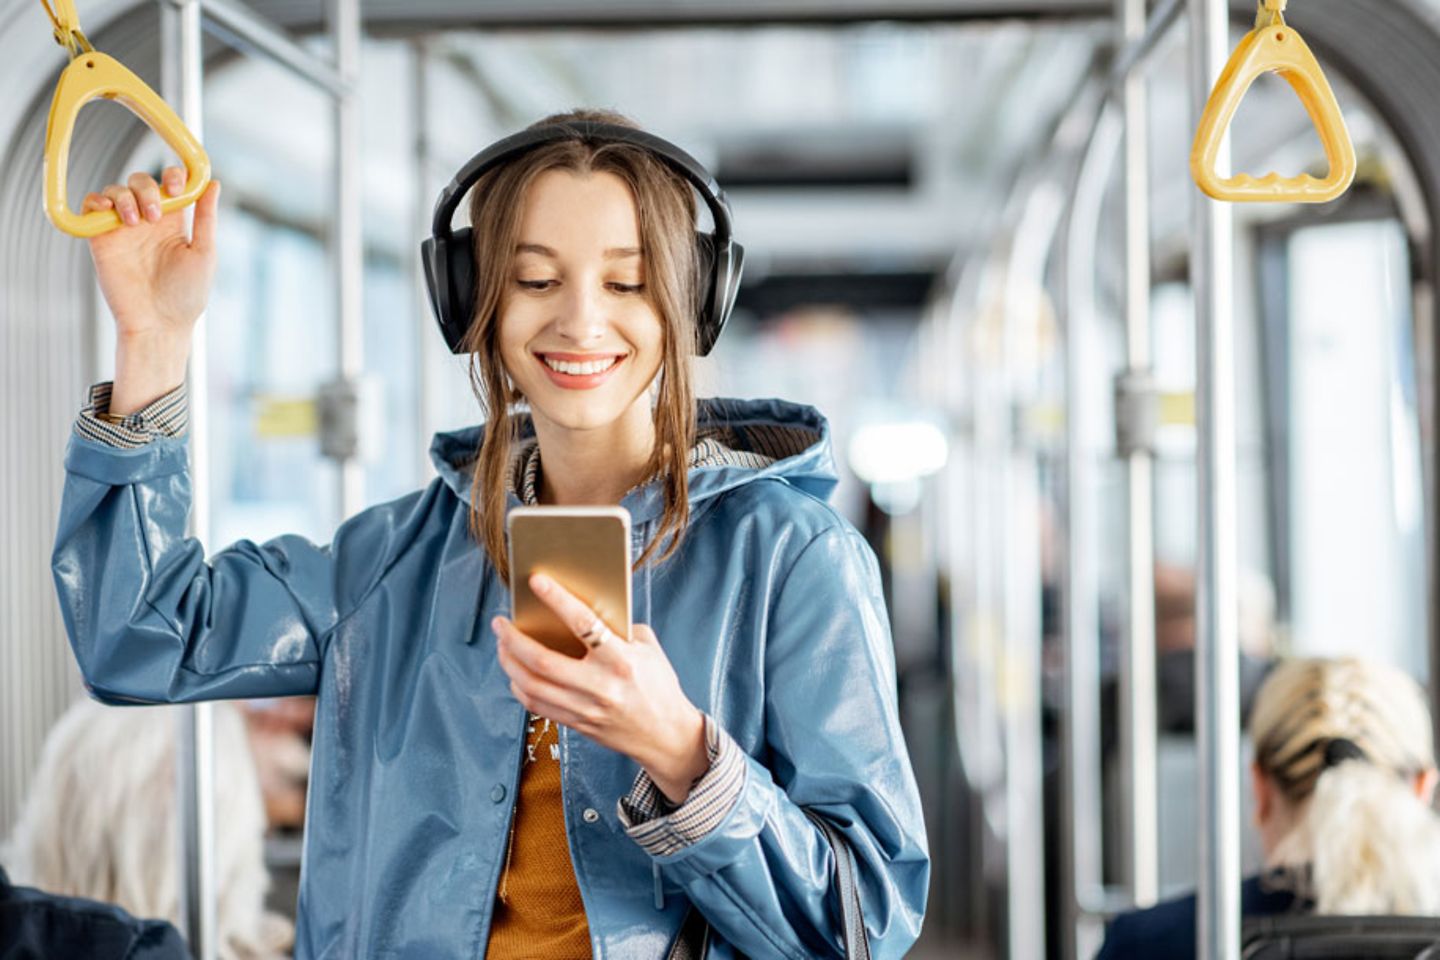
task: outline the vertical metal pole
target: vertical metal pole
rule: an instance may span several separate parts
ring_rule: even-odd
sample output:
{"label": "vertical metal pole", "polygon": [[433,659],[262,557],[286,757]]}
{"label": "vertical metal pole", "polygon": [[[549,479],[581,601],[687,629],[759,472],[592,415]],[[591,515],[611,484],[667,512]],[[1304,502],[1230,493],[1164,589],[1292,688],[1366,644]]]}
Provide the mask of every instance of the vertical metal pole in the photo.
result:
{"label": "vertical metal pole", "polygon": [[1098,360],[1092,346],[1098,338],[1094,302],[1095,248],[1102,201],[1121,131],[1120,117],[1111,102],[1102,108],[1084,152],[1073,187],[1063,262],[1066,371],[1065,541],[1067,553],[1063,588],[1066,694],[1062,745],[1067,933],[1065,956],[1072,960],[1091,956],[1099,935],[1093,912],[1103,908],[1101,742],[1098,555],[1099,515],[1097,472],[1102,443],[1095,435],[1100,416],[1093,408],[1104,387],[1095,370]]}
{"label": "vertical metal pole", "polygon": [[[428,359],[434,337],[433,328],[429,321],[431,310],[425,286],[423,268],[418,254],[419,246],[431,231],[431,195],[428,189],[431,152],[428,119],[430,48],[424,37],[411,42],[411,72],[412,166],[415,189],[412,217],[414,234],[410,259],[418,321],[416,325],[416,346],[417,434],[424,438],[433,421],[429,388]],[[428,451],[421,449],[416,477],[425,477],[430,469]]]}
{"label": "vertical metal pole", "polygon": [[1031,192],[1013,239],[1006,267],[1004,295],[1004,325],[1001,332],[1007,443],[1002,464],[1003,584],[1004,656],[1002,714],[1006,752],[1007,894],[1008,945],[1011,957],[1040,957],[1045,955],[1044,882],[1044,820],[1041,807],[1043,760],[1041,753],[1041,625],[1038,614],[1041,600],[1039,470],[1035,451],[1022,425],[1023,413],[1036,398],[1040,363],[1038,341],[1047,261],[1063,207],[1063,193],[1056,185],[1045,181]]}
{"label": "vertical metal pole", "polygon": [[[177,710],[177,748],[176,779],[180,866],[180,914],[192,952],[200,960],[213,960],[217,955],[214,759],[213,705],[201,704]],[[201,7],[199,0],[171,0],[160,4],[162,39],[162,86],[166,101],[176,105],[179,116],[196,137],[203,140]],[[211,529],[208,406],[208,327],[202,318],[194,330],[189,368],[190,424],[189,428],[192,484],[191,534],[208,543]],[[193,219],[193,208],[187,211],[187,220]]]}
{"label": "vertical metal pole", "polygon": [[[340,380],[357,388],[364,366],[363,289],[364,252],[361,213],[363,198],[358,80],[361,36],[359,0],[329,0],[327,10],[336,70],[347,86],[335,97],[334,116],[335,174],[332,229],[330,249],[335,275]],[[342,518],[354,515],[364,504],[364,465],[360,457],[351,455],[340,462],[339,503]],[[374,415],[374,411],[361,411],[360,415]]]}
{"label": "vertical metal pole", "polygon": [[[1124,772],[1123,807],[1128,822],[1125,873],[1135,906],[1153,905],[1158,895],[1157,715],[1156,710],[1153,496],[1153,450],[1139,448],[1120,452],[1126,457],[1128,515],[1126,651],[1120,669],[1120,737],[1121,767]],[[1124,305],[1128,373],[1148,380],[1151,373],[1148,138],[1146,80],[1143,69],[1133,69],[1120,90],[1124,135],[1123,193],[1124,209]],[[1146,0],[1116,0],[1117,17],[1122,47],[1139,40],[1146,30]]]}
{"label": "vertical metal pole", "polygon": [[[1232,221],[1230,207],[1194,192],[1191,279],[1196,310],[1198,483],[1196,696],[1197,736],[1201,785],[1197,935],[1198,956],[1210,960],[1233,960],[1239,956],[1240,923],[1239,718],[1236,564],[1235,400]],[[1191,78],[1195,126],[1226,59],[1228,43],[1228,12],[1225,0],[1189,0],[1191,27]],[[1229,172],[1228,143],[1218,158],[1222,175]]]}

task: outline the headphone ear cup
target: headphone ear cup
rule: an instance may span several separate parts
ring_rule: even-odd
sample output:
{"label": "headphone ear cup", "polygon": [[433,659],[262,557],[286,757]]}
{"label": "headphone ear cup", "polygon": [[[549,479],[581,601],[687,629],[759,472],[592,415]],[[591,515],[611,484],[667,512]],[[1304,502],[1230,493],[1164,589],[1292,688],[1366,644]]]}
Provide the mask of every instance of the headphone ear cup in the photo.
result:
{"label": "headphone ear cup", "polygon": [[453,354],[464,353],[463,341],[473,317],[474,305],[475,271],[471,228],[464,228],[445,238],[431,236],[422,242],[422,263],[431,306],[446,342]]}
{"label": "headphone ear cup", "polygon": [[715,240],[711,233],[697,232],[697,267],[696,286],[698,297],[696,353],[702,356],[706,355],[714,341],[713,334],[716,278],[715,271]]}
{"label": "headphone ear cup", "polygon": [[712,264],[709,281],[711,293],[707,300],[708,311],[702,328],[699,355],[704,356],[708,355],[721,334],[732,312],[738,293],[744,258],[744,248],[732,240],[722,247],[715,248],[712,238],[711,247]]}

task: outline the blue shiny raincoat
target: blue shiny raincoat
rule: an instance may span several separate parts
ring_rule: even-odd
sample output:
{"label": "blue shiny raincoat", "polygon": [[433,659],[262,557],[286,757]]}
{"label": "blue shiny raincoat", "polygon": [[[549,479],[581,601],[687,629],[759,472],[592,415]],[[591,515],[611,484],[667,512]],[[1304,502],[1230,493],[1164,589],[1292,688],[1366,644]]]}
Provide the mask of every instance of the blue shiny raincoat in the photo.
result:
{"label": "blue shiny raincoat", "polygon": [[[423,490],[364,511],[343,524],[328,547],[287,535],[259,545],[244,540],[206,559],[200,543],[184,536],[191,491],[185,440],[162,437],[130,451],[72,437],[53,567],[67,630],[88,687],[99,700],[119,704],[318,694],[296,951],[299,958],[483,957],[519,774],[526,716],[497,660],[489,620],[509,610],[509,592],[467,530],[471,464],[482,433],[478,427],[436,436],[431,451],[439,476]],[[732,458],[690,471],[691,521],[678,555],[635,572],[633,614],[656,631],[689,700],[716,719],[747,755],[741,796],[716,828],[674,854],[652,857],[624,832],[615,808],[638,774],[636,761],[560,728],[563,806],[569,847],[597,958],[662,958],[692,902],[713,926],[709,957],[806,958],[843,955],[830,848],[800,806],[813,808],[839,826],[856,854],[865,916],[876,958],[900,958],[918,936],[927,896],[929,862],[919,797],[898,720],[893,652],[875,558],[860,535],[824,501],[836,483],[826,422],[814,409],[778,401],[705,400],[698,425],[743,452],[750,436],[789,446],[780,460]],[[658,525],[664,504],[657,484],[629,493],[636,557]]]}

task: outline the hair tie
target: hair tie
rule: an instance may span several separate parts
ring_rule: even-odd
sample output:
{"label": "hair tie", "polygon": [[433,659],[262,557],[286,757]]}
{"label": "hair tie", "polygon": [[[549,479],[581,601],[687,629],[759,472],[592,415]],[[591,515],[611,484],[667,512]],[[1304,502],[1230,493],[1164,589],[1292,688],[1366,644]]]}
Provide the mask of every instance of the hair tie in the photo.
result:
{"label": "hair tie", "polygon": [[1325,746],[1323,767],[1327,768],[1335,766],[1347,760],[1368,761],[1368,757],[1364,750],[1352,741],[1341,737],[1330,740]]}

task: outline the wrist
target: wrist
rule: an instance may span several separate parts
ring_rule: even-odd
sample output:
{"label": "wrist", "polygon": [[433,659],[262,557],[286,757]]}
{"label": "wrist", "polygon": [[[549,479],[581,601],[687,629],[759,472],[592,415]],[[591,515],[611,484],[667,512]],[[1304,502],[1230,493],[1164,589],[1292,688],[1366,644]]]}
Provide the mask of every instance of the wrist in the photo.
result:
{"label": "wrist", "polygon": [[190,348],[189,338],[150,333],[125,335],[117,338],[115,374],[109,412],[121,416],[133,413],[184,383]]}
{"label": "wrist", "polygon": [[693,783],[708,771],[710,763],[704,732],[705,716],[699,709],[692,706],[684,720],[673,728],[673,737],[658,759],[642,765],[657,787],[672,804],[681,804],[687,799]]}

